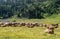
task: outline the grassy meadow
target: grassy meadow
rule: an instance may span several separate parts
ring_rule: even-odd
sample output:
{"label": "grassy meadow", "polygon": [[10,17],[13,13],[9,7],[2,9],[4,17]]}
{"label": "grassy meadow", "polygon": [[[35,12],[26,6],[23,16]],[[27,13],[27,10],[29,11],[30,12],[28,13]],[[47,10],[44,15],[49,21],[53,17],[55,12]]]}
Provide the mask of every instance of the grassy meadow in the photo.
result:
{"label": "grassy meadow", "polygon": [[[55,29],[55,34],[48,34],[44,32],[45,28],[43,27],[36,27],[32,28],[22,27],[0,27],[0,39],[60,39],[60,25],[59,28]],[[60,16],[59,18],[60,15],[60,14],[58,15],[54,15],[48,18],[44,19],[20,19],[12,18],[11,21],[14,20],[16,20],[18,22],[24,22],[29,23],[27,22],[33,23],[37,22],[38,23],[43,23],[47,24],[58,23],[59,25],[60,21]]]}
{"label": "grassy meadow", "polygon": [[0,27],[0,39],[60,39],[60,27],[56,29],[55,30],[55,34],[48,34],[44,32],[44,29],[46,28],[42,27],[36,27],[32,28],[22,27]]}

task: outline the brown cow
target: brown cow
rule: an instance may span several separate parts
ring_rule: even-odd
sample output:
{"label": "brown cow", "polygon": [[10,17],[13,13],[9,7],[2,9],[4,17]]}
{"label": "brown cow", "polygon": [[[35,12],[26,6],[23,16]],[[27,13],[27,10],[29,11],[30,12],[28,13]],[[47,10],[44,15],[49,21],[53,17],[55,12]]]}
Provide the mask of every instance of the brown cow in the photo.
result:
{"label": "brown cow", "polygon": [[5,23],[1,26],[4,27],[10,26],[9,25],[8,26],[9,22],[3,22]]}
{"label": "brown cow", "polygon": [[30,28],[32,28],[36,25],[32,23],[31,23],[27,23],[26,26]]}
{"label": "brown cow", "polygon": [[50,34],[54,34],[54,26],[50,25],[48,27],[47,25],[45,32]]}
{"label": "brown cow", "polygon": [[38,23],[33,24],[36,26],[40,26],[40,24]]}
{"label": "brown cow", "polygon": [[58,28],[59,25],[57,24],[52,24],[52,26],[55,26],[53,27]]}
{"label": "brown cow", "polygon": [[9,24],[11,24],[11,26],[16,27],[21,25],[23,25],[17,22],[13,22]]}
{"label": "brown cow", "polygon": [[20,26],[25,26],[27,24],[25,23],[20,23]]}
{"label": "brown cow", "polygon": [[1,27],[5,24],[3,22],[0,22],[0,27]]}
{"label": "brown cow", "polygon": [[41,27],[47,27],[49,25],[47,24],[40,24]]}

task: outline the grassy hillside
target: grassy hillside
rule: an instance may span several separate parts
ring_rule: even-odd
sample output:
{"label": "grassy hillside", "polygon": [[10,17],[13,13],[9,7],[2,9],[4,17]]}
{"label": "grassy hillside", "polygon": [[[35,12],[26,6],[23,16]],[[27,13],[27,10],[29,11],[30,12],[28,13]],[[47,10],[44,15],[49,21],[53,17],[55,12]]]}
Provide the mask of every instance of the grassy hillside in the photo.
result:
{"label": "grassy hillside", "polygon": [[60,39],[60,33],[59,29],[60,31],[60,27],[57,29],[55,29],[55,34],[48,34],[44,32],[44,29],[46,28],[40,27],[29,28],[25,27],[4,27],[6,28],[0,27],[0,39]]}
{"label": "grassy hillside", "polygon": [[[48,34],[44,32],[45,28],[43,27],[36,27],[32,28],[22,27],[0,27],[0,39],[60,39],[60,25],[59,26],[59,28],[55,29],[55,34]],[[49,17],[48,17],[45,19],[24,19],[26,18],[22,19],[14,18],[10,19],[10,21],[22,22],[26,22],[26,23],[30,22],[31,23],[35,23],[35,22],[48,24],[57,23],[59,24],[60,23],[60,14],[56,15],[53,15]]]}
{"label": "grassy hillside", "polygon": [[60,21],[60,14],[56,15],[55,13],[54,15],[50,16],[45,19],[24,19],[26,18],[20,19],[15,17],[10,19],[10,21],[22,22],[26,22],[25,23],[29,22],[34,23],[34,22],[41,23],[46,23],[47,24],[58,23],[59,25]]}

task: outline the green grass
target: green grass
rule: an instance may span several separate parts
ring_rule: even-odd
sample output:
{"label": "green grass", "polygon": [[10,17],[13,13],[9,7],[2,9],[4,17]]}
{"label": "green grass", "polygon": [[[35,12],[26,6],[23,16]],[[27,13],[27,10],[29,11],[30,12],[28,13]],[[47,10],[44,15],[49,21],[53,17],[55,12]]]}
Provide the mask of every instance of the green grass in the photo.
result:
{"label": "green grass", "polygon": [[42,27],[36,27],[32,28],[22,27],[0,27],[0,39],[60,39],[60,28],[56,29],[55,30],[55,34],[48,34],[44,32],[44,29],[46,28]]}
{"label": "green grass", "polygon": [[[0,27],[0,39],[60,39],[60,25],[59,28],[55,29],[55,34],[48,34],[44,32],[45,28],[43,27],[36,27],[32,28],[22,27]],[[22,22],[29,23],[27,22],[33,23],[37,22],[38,23],[42,23],[49,24],[56,23],[60,24],[60,14],[56,15],[55,15],[45,18],[47,19],[21,19],[15,18],[17,19],[14,18],[10,20],[12,21],[16,20],[18,22]]]}
{"label": "green grass", "polygon": [[60,14],[56,15],[55,14],[51,16],[46,18],[47,19],[28,19],[22,18],[24,19],[14,18],[9,19],[12,21],[22,22],[29,23],[27,22],[32,23],[36,23],[34,22],[41,23],[50,24],[54,23],[58,23],[59,25],[60,21]]}

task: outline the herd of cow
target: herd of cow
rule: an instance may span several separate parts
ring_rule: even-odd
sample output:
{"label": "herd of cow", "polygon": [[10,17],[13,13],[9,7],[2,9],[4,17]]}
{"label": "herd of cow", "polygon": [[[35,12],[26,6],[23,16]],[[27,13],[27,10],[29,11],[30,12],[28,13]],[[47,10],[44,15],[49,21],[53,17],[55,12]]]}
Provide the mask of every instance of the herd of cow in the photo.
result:
{"label": "herd of cow", "polygon": [[0,22],[0,27],[10,27],[8,26],[13,27],[17,27],[26,26],[32,28],[36,26],[42,26],[43,24],[42,25],[38,23],[26,23],[14,22]]}
{"label": "herd of cow", "polygon": [[58,28],[59,24],[48,24],[36,23],[26,23],[14,22],[0,22],[0,27],[19,27],[26,26],[30,28],[32,28],[36,26],[39,27],[46,27],[46,28],[45,32],[48,33],[53,34],[54,33],[54,29],[57,28]]}

